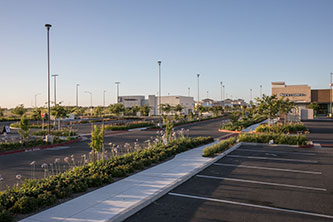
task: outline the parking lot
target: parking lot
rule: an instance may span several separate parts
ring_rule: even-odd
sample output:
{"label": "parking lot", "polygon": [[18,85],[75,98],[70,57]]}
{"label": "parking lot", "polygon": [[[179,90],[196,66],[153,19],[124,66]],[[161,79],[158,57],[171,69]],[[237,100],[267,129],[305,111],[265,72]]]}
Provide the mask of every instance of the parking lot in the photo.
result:
{"label": "parking lot", "polygon": [[327,149],[303,148],[263,145],[243,145],[236,150],[199,173],[186,182],[174,189],[164,196],[130,217],[125,221],[155,221],[161,222],[178,221],[286,221],[333,221],[333,150]]}

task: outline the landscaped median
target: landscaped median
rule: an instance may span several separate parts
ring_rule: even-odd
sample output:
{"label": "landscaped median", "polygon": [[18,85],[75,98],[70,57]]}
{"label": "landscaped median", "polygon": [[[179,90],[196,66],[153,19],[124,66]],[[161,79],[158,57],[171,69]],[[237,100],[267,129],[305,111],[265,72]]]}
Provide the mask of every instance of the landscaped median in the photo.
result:
{"label": "landscaped median", "polygon": [[155,163],[161,162],[178,153],[206,144],[213,142],[213,138],[209,137],[200,137],[194,138],[180,137],[180,138],[170,141],[168,145],[159,142],[147,148],[143,149],[127,154],[119,156],[114,156],[110,159],[105,161],[96,161],[83,166],[79,166],[64,172],[39,180],[27,180],[22,184],[16,187],[11,188],[3,192],[0,192],[0,222],[12,221],[15,215],[31,213],[39,209],[56,203],[58,199],[68,198],[74,193],[79,193],[86,192],[88,188],[99,187],[105,184],[112,183],[114,178],[124,177],[137,170],[141,170]]}
{"label": "landscaped median", "polygon": [[148,127],[152,127],[156,126],[151,122],[145,121],[136,121],[138,122],[133,122],[122,124],[117,124],[105,125],[104,129],[107,130],[113,131],[122,130],[126,130],[138,128]]}

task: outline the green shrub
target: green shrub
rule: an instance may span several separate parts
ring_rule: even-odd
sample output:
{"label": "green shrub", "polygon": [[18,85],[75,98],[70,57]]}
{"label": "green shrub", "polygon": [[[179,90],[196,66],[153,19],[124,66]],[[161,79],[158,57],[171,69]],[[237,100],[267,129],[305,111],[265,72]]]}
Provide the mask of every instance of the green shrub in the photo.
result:
{"label": "green shrub", "polygon": [[36,198],[35,197],[23,196],[17,200],[11,210],[15,213],[20,213],[24,214],[27,213],[32,212],[37,209],[38,205],[38,202]]}
{"label": "green shrub", "polygon": [[261,134],[247,134],[243,133],[238,136],[239,141],[242,142],[262,143],[268,143],[272,140],[274,144],[279,144],[298,145],[305,145],[307,144],[307,140],[305,136],[301,134],[294,135],[284,134],[265,133]]}
{"label": "green shrub", "polygon": [[[106,183],[110,183],[113,181],[112,177],[123,177],[131,173],[135,170],[139,170],[154,163],[165,159],[175,154],[194,147],[212,142],[214,138],[208,137],[199,137],[195,138],[181,138],[171,142],[167,145],[158,144],[153,147],[120,156],[116,156],[104,162],[100,161],[83,166],[77,167],[63,173],[43,179],[38,181],[34,180],[27,180],[20,186],[11,188],[3,192],[0,192],[0,219],[12,215],[12,213],[31,213],[39,207],[48,206],[54,203],[58,199],[70,197],[74,193],[86,191],[90,187],[98,187]],[[9,219],[4,219],[0,221],[11,221],[10,216]]]}
{"label": "green shrub", "polygon": [[11,222],[13,220],[13,216],[12,215],[8,210],[2,209],[0,207],[0,221],[3,222]]}
{"label": "green shrub", "polygon": [[240,131],[254,124],[260,123],[261,122],[265,120],[267,118],[264,116],[259,116],[255,118],[244,118],[240,120],[236,121],[230,122],[221,126],[221,130],[222,129],[233,131]]}
{"label": "green shrub", "polygon": [[[60,130],[53,130],[51,131],[51,135],[58,136],[77,136],[77,133],[76,132],[71,130],[71,129],[64,128]],[[48,131],[46,130],[39,130],[38,131],[34,131],[30,134],[34,135],[39,136],[44,136],[48,134]]]}
{"label": "green shrub", "polygon": [[267,133],[271,132],[278,133],[292,133],[303,132],[307,131],[307,129],[304,125],[303,123],[291,123],[285,124],[279,123],[277,124],[271,125],[269,128],[267,124],[262,124],[255,129],[256,132],[263,132]]}
{"label": "green shrub", "polygon": [[12,150],[27,148],[34,147],[42,145],[46,145],[51,144],[39,139],[37,140],[33,140],[25,141],[22,143],[18,142],[14,143],[0,143],[0,152],[4,152]]}
{"label": "green shrub", "polygon": [[235,144],[236,140],[236,138],[232,137],[231,138],[224,140],[222,140],[216,144],[206,147],[203,151],[203,155],[204,157],[213,156],[217,153],[222,153],[220,152],[224,151],[230,147]]}
{"label": "green shrub", "polygon": [[105,126],[105,130],[126,130],[136,128],[147,127],[151,127],[155,125],[151,122],[143,121],[136,121],[138,122],[133,122],[120,125],[115,124],[111,125],[107,125]]}

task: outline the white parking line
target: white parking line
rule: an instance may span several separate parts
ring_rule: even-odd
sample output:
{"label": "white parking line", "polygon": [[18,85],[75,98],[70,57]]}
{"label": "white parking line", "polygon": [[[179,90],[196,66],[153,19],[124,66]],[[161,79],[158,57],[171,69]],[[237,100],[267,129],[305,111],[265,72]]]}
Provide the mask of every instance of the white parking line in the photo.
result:
{"label": "white parking line", "polygon": [[201,175],[195,175],[198,177],[210,179],[226,180],[231,181],[242,182],[247,183],[260,184],[265,185],[278,186],[294,188],[311,190],[322,191],[327,191],[326,189],[322,188],[308,187],[295,185],[283,184],[267,182],[257,181],[241,179],[234,178],[220,177],[211,176]]}
{"label": "white parking line", "polygon": [[239,158],[256,159],[268,160],[285,161],[295,162],[310,163],[318,163],[318,161],[306,160],[289,159],[281,158],[277,158],[261,157],[247,156],[237,155],[233,155],[229,154],[229,155],[226,156],[229,157]]}
{"label": "white parking line", "polygon": [[240,202],[226,200],[211,198],[196,196],[183,194],[175,193],[168,193],[169,195],[181,197],[196,199],[210,201],[223,203],[237,205],[251,207],[264,209],[278,211],[290,213],[292,213],[304,215],[319,217],[328,218],[332,219],[333,217],[333,216],[329,215],[321,214],[310,212],[296,210],[286,209],[276,207],[272,207],[260,205],[244,203]]}
{"label": "white parking line", "polygon": [[228,164],[218,163],[214,163],[214,165],[224,166],[235,167],[248,168],[255,169],[270,170],[275,171],[292,172],[297,173],[314,174],[322,174],[322,172],[310,171],[306,171],[290,169],[275,168],[265,167],[254,166],[244,165]]}
{"label": "white parking line", "polygon": [[247,151],[258,152],[273,153],[281,153],[290,154],[305,155],[315,156],[317,154],[311,153],[302,152],[298,152],[282,151],[278,151],[268,150],[264,150],[248,149],[237,149],[237,151]]}

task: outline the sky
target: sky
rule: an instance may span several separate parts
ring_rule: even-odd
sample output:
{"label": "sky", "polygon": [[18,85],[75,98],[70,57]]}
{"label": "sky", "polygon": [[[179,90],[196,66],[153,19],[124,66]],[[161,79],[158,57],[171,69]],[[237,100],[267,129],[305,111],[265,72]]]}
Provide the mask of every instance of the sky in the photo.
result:
{"label": "sky", "polygon": [[[271,94],[271,81],[285,81],[287,85],[300,84],[307,84],[316,89],[329,88],[330,74],[333,70],[333,1],[329,0],[142,0],[52,0],[0,0],[0,90],[0,107],[14,107],[21,103],[28,107],[34,106],[36,97],[38,106],[44,105],[47,98],[47,58],[46,31],[44,24],[52,24],[50,31],[50,46],[51,74],[57,74],[57,101],[65,105],[75,105],[75,85],[79,82],[79,105],[86,106],[90,105],[90,96],[85,91],[92,92],[94,106],[103,105],[103,91],[106,90],[106,104],[114,103],[116,99],[116,81],[120,81],[120,95],[152,95],[158,93],[158,66],[157,61],[161,59],[162,95],[187,95],[189,86],[191,95],[197,100],[197,73],[200,73],[200,99],[208,97],[217,100],[221,99],[220,81],[225,85],[225,95],[232,99],[241,98],[250,100],[250,89],[253,89],[253,98],[258,96],[262,84],[264,94]],[[54,100],[52,80],[51,99]]]}

